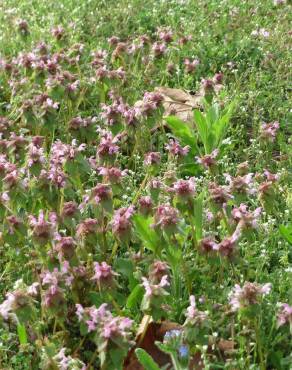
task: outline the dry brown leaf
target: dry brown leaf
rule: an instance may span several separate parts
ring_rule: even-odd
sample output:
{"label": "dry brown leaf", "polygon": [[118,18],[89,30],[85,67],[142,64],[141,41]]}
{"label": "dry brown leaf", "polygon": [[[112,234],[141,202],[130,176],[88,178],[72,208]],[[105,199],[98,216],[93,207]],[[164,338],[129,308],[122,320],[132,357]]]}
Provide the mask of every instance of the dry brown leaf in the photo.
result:
{"label": "dry brown leaf", "polygon": [[167,365],[170,361],[170,357],[166,354],[160,351],[158,347],[155,345],[155,341],[163,341],[164,336],[167,331],[180,328],[179,324],[167,321],[163,321],[162,323],[156,323],[152,321],[151,317],[145,315],[142,320],[137,333],[136,342],[136,346],[130,350],[126,359],[124,363],[124,370],[144,370],[143,367],[136,358],[135,351],[136,348],[143,348],[153,359],[160,366]]}
{"label": "dry brown leaf", "polygon": [[163,103],[164,111],[165,109],[164,115],[166,116],[170,115],[174,115],[186,122],[193,122],[193,109],[202,107],[201,101],[202,95],[200,94],[192,95],[185,91],[181,89],[176,89],[165,87],[156,87],[155,91],[160,93],[164,97]]}

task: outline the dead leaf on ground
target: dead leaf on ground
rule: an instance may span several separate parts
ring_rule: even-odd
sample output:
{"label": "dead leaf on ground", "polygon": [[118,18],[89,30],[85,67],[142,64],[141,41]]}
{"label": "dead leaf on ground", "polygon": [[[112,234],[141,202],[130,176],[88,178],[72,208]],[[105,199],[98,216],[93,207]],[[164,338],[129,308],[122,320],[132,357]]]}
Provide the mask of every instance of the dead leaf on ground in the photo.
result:
{"label": "dead leaf on ground", "polygon": [[181,89],[176,89],[165,87],[156,87],[155,91],[160,93],[164,98],[163,102],[163,106],[165,111],[164,114],[165,116],[174,115],[186,122],[193,122],[193,109],[196,108],[201,109],[202,107],[201,99],[204,96],[200,93],[193,95]]}
{"label": "dead leaf on ground", "polygon": [[[171,362],[170,357],[166,354],[160,351],[158,347],[155,345],[155,341],[163,341],[164,336],[167,331],[182,328],[179,324],[173,322],[167,321],[163,321],[160,323],[156,323],[152,321],[151,317],[145,315],[142,320],[137,333],[136,342],[136,346],[130,350],[127,357],[125,361],[123,370],[144,370],[143,366],[140,363],[137,359],[135,353],[135,348],[143,348],[153,359],[160,367],[170,364],[168,369],[171,370]],[[192,358],[190,365],[190,370],[203,370],[203,365],[199,363],[201,362],[201,357],[199,352]]]}

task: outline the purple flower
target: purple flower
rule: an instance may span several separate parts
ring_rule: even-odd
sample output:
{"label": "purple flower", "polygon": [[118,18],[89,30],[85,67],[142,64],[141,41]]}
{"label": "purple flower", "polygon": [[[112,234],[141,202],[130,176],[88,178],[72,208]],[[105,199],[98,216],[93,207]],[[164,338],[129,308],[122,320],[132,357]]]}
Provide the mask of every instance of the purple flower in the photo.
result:
{"label": "purple flower", "polygon": [[274,121],[276,122],[267,123],[263,123],[261,126],[260,133],[261,131],[261,137],[265,140],[269,141],[270,142],[274,142],[277,132],[279,129],[280,125],[278,121]]}
{"label": "purple flower", "polygon": [[208,317],[207,313],[204,312],[197,309],[196,304],[195,296],[193,295],[191,295],[189,299],[190,301],[190,305],[187,309],[186,316],[186,320],[184,324],[185,326],[188,325],[196,325],[200,326],[201,325],[206,321]]}
{"label": "purple flower", "polygon": [[54,37],[58,40],[61,40],[63,38],[65,31],[63,27],[59,25],[57,26],[53,28],[52,28],[51,32]]}
{"label": "purple flower", "polygon": [[56,224],[55,219],[49,216],[48,222],[45,218],[44,210],[40,210],[38,218],[35,217],[31,215],[28,217],[29,221],[29,224],[32,229],[32,234],[33,236],[39,243],[44,244],[48,242],[53,236],[56,228]]}
{"label": "purple flower", "polygon": [[152,51],[155,57],[160,57],[166,54],[167,50],[167,47],[165,43],[163,42],[155,42],[152,46]]}
{"label": "purple flower", "polygon": [[63,259],[69,260],[74,256],[76,244],[73,238],[69,236],[70,237],[61,237],[55,247],[55,249],[58,253],[60,258],[65,258]]}
{"label": "purple flower", "polygon": [[213,251],[218,249],[218,245],[212,238],[208,237],[205,238],[201,240],[200,241],[199,246],[202,253],[206,253],[207,254]]}
{"label": "purple flower", "polygon": [[185,69],[187,73],[192,73],[200,63],[201,62],[197,59],[192,60],[194,61],[190,61],[190,59],[186,58],[184,61]]}
{"label": "purple flower", "polygon": [[95,234],[97,232],[99,223],[98,220],[89,218],[87,218],[77,226],[76,234],[77,238],[80,238],[85,237],[91,234]]}
{"label": "purple flower", "polygon": [[201,157],[196,157],[197,164],[198,163],[202,165],[207,169],[211,168],[217,164],[215,163],[217,163],[215,159],[218,155],[219,154],[219,150],[218,149],[214,149],[211,154],[207,154]]}
{"label": "purple flower", "polygon": [[121,182],[122,177],[123,177],[127,174],[127,170],[123,170],[123,171],[118,168],[114,167],[106,168],[108,167],[99,167],[98,170],[98,174],[105,177],[104,178],[104,179],[112,184],[117,184]]}
{"label": "purple flower", "polygon": [[78,207],[77,203],[73,201],[68,201],[70,202],[66,202],[63,204],[63,208],[61,214],[62,218],[72,218],[76,215],[78,211]]}
{"label": "purple flower", "polygon": [[108,157],[112,157],[116,155],[119,151],[119,147],[115,144],[119,141],[119,137],[113,137],[112,133],[107,131],[105,131],[104,133],[103,131],[101,138],[100,143],[97,148],[97,153],[98,157],[102,159]]}
{"label": "purple flower", "polygon": [[169,274],[169,267],[167,263],[162,261],[155,261],[150,265],[149,270],[149,279],[151,283],[157,283],[161,281],[162,277]]}
{"label": "purple flower", "polygon": [[237,223],[238,221],[238,224],[239,228],[243,229],[252,228],[257,228],[257,221],[260,215],[262,210],[261,207],[256,208],[256,210],[252,212],[249,212],[248,209],[247,205],[241,203],[239,207],[232,210],[232,216]]}
{"label": "purple flower", "polygon": [[270,293],[272,285],[269,283],[262,285],[255,283],[245,282],[242,288],[237,283],[231,292],[230,291],[229,300],[230,304],[233,311],[238,311],[239,309],[248,307],[251,305],[258,304],[262,297]]}
{"label": "purple flower", "polygon": [[158,30],[158,35],[159,39],[167,43],[171,43],[169,42],[173,41],[173,32],[169,29],[168,28],[164,29],[162,29],[162,28]]}
{"label": "purple flower", "polygon": [[152,198],[149,196],[142,196],[144,197],[140,197],[138,202],[139,204],[139,210],[142,214],[147,215],[151,214],[151,213],[153,209],[153,205]]}
{"label": "purple flower", "polygon": [[96,203],[97,204],[102,204],[106,203],[112,199],[112,191],[110,186],[106,184],[100,183],[99,182],[91,191],[91,195]]}
{"label": "purple flower", "polygon": [[253,181],[253,175],[252,173],[248,173],[248,174],[241,176],[232,177],[232,176],[228,174],[224,174],[225,178],[228,183],[228,188],[231,193],[244,194],[248,194],[252,195],[256,192]]}
{"label": "purple flower", "polygon": [[146,153],[144,159],[144,165],[147,166],[157,165],[159,164],[161,160],[161,156],[159,152],[148,152],[150,153]]}
{"label": "purple flower", "polygon": [[218,205],[222,206],[221,207],[228,202],[228,200],[232,199],[234,197],[229,193],[228,188],[218,185],[215,183],[210,183],[209,186],[209,191],[211,200]]}
{"label": "purple flower", "polygon": [[120,239],[125,241],[129,240],[131,232],[132,223],[131,222],[131,218],[134,212],[134,206],[129,206],[131,207],[127,207],[121,208],[115,211],[112,221],[112,230],[114,234],[115,235]]}
{"label": "purple flower", "polygon": [[97,282],[100,288],[108,288],[114,285],[114,277],[118,275],[118,274],[113,271],[111,266],[109,266],[106,262],[102,262],[99,264],[98,262],[94,262],[94,275],[91,279]]}
{"label": "purple flower", "polygon": [[154,284],[150,282],[147,278],[143,277],[142,278],[142,284],[145,290],[145,296],[146,298],[163,296],[168,294],[165,290],[164,288],[168,287],[170,285],[168,281],[168,276],[166,275],[164,275],[158,284]]}
{"label": "purple flower", "polygon": [[220,243],[213,246],[213,249],[218,251],[223,257],[232,258],[234,254],[237,243],[241,235],[241,229],[238,227],[233,234],[229,237],[227,237],[220,242]]}
{"label": "purple flower", "polygon": [[175,193],[180,199],[185,200],[191,199],[194,196],[195,192],[195,178],[191,178],[188,180],[183,180],[181,179],[174,183],[172,187]]}
{"label": "purple flower", "polygon": [[164,204],[157,207],[154,218],[155,224],[154,222],[154,227],[158,227],[165,231],[174,232],[176,229],[177,225],[179,221],[179,213],[177,209],[172,207],[168,204]]}
{"label": "purple flower", "polygon": [[278,327],[288,324],[290,325],[291,332],[292,330],[292,306],[286,303],[282,304],[281,305],[277,315],[277,325]]}

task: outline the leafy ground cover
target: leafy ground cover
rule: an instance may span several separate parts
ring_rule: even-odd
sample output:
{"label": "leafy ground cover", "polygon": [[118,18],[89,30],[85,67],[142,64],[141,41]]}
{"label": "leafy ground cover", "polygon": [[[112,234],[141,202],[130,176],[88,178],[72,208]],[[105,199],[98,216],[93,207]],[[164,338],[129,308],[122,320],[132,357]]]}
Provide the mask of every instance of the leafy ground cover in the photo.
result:
{"label": "leafy ground cover", "polygon": [[0,369],[101,369],[105,370],[132,369],[291,369],[292,298],[291,147],[290,24],[291,5],[285,0],[244,1],[238,0],[158,1],[66,0],[60,1],[8,0],[0,3],[0,170],[1,182],[0,205]]}

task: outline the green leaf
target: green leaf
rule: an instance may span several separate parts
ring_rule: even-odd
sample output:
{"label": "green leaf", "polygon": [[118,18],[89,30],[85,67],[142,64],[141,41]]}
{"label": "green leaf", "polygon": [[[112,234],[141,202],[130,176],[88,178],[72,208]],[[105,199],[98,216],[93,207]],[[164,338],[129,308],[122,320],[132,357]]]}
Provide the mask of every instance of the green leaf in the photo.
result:
{"label": "green leaf", "polygon": [[202,239],[202,235],[203,215],[203,206],[204,192],[200,192],[202,193],[194,200],[194,218],[193,218],[195,226],[196,236],[197,240],[198,240]]}
{"label": "green leaf", "polygon": [[280,224],[279,229],[280,233],[288,243],[292,245],[292,225],[287,226],[281,225]]}
{"label": "green leaf", "polygon": [[133,220],[137,233],[139,237],[145,245],[145,247],[149,249],[154,252],[156,252],[158,248],[160,241],[159,237],[158,236],[151,226],[152,222],[153,222],[152,218],[147,218],[141,215],[136,214],[138,215],[133,216]]}
{"label": "green leaf", "polygon": [[21,345],[27,344],[27,335],[25,325],[19,323],[17,326],[17,330],[19,341]]}
{"label": "green leaf", "polygon": [[147,352],[141,348],[137,348],[135,351],[135,353],[140,363],[141,363],[145,370],[160,370],[159,366],[157,364]]}
{"label": "green leaf", "polygon": [[139,284],[137,284],[135,288],[132,291],[128,297],[127,300],[126,304],[127,308],[134,308],[137,303],[141,302],[141,301],[143,297],[143,289],[141,285]]}
{"label": "green leaf", "polygon": [[193,155],[199,152],[196,135],[190,127],[185,122],[174,116],[169,116],[165,118],[165,119],[167,123],[175,137],[179,139],[181,144],[185,145],[189,145],[190,147],[191,154]]}
{"label": "green leaf", "polygon": [[204,146],[206,154],[207,153],[208,153],[207,147],[208,133],[208,124],[206,119],[201,112],[197,109],[195,109],[194,114],[194,118],[197,129],[201,140]]}
{"label": "green leaf", "polygon": [[216,138],[216,140],[215,147],[219,148],[223,140],[229,123],[235,106],[235,102],[233,100],[233,102],[229,104],[229,106],[225,109],[225,113],[223,114],[221,118],[216,121],[213,126],[213,132]]}

